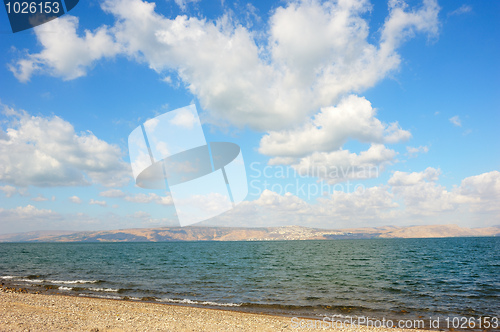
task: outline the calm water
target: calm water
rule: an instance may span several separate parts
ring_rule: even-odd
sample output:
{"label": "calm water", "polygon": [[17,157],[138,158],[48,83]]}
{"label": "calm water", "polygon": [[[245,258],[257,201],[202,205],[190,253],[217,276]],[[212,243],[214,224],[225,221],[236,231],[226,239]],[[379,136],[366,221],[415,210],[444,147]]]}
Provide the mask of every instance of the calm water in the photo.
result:
{"label": "calm water", "polygon": [[402,239],[255,242],[181,242],[159,243],[0,243],[0,275],[5,283],[33,287],[66,294],[217,306],[233,309],[317,317],[326,315],[339,317],[361,315],[374,318],[409,319],[420,316],[429,317],[465,316],[469,317],[500,316],[500,238],[452,238],[448,239]]}

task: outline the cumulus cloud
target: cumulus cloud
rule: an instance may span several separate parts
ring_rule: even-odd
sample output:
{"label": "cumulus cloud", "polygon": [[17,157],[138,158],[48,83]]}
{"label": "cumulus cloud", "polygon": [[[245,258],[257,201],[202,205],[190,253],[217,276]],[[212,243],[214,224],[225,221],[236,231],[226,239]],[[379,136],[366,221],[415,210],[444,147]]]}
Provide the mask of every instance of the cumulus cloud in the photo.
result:
{"label": "cumulus cloud", "polygon": [[171,121],[172,124],[176,126],[182,127],[188,129],[192,129],[195,124],[196,124],[197,120],[194,116],[192,112],[186,109],[183,110],[179,111],[178,111],[175,116]]}
{"label": "cumulus cloud", "polygon": [[27,196],[28,194],[28,192],[26,188],[18,188],[8,185],[4,185],[6,186],[0,186],[0,190],[4,192],[4,195],[8,198],[18,194],[22,196]]}
{"label": "cumulus cloud", "polygon": [[407,155],[411,158],[413,158],[417,156],[418,154],[423,153],[427,153],[429,150],[430,149],[426,146],[412,147],[408,146],[406,147],[407,153]]}
{"label": "cumulus cloud", "polygon": [[168,226],[172,227],[177,227],[179,226],[178,222],[174,219],[164,218],[155,218],[151,216],[148,212],[142,211],[137,211],[132,214],[127,215],[127,219],[137,221],[144,227],[164,227]]}
{"label": "cumulus cloud", "polygon": [[461,195],[474,199],[474,204],[472,204],[473,210],[477,212],[486,211],[498,211],[500,216],[500,171],[493,171],[491,172],[485,173],[475,176],[468,177],[462,181],[460,186],[457,191]]}
{"label": "cumulus cloud", "polygon": [[162,205],[169,205],[174,204],[170,195],[164,196],[159,196],[158,194],[154,193],[149,193],[147,194],[141,193],[133,195],[128,195],[124,197],[124,200],[135,203],[149,203],[153,202]]}
{"label": "cumulus cloud", "polygon": [[124,197],[126,194],[122,191],[118,189],[109,189],[111,190],[104,191],[99,193],[99,196],[106,197],[117,198]]}
{"label": "cumulus cloud", "polygon": [[171,205],[173,204],[171,196],[168,194],[165,196],[161,196],[155,193],[144,193],[132,194],[124,192],[118,189],[111,189],[99,193],[99,196],[113,198],[120,198],[128,202],[144,204],[149,203],[154,203],[162,205]]}
{"label": "cumulus cloud", "polygon": [[[394,160],[396,153],[383,145],[408,140],[412,135],[399,126],[397,122],[385,123],[376,118],[376,111],[366,99],[352,94],[368,89],[399,68],[401,61],[398,49],[404,42],[418,33],[437,36],[439,7],[436,0],[423,0],[422,4],[412,7],[401,1],[389,0],[387,17],[378,31],[370,31],[367,16],[372,7],[368,0],[337,1],[305,1],[288,2],[271,13],[266,31],[252,31],[250,26],[244,26],[231,15],[224,15],[213,21],[182,15],[169,19],[158,13],[155,4],[139,0],[105,0],[100,7],[115,18],[114,24],[85,32],[85,36],[78,33],[78,20],[67,15],[55,28],[69,31],[62,37],[69,39],[66,45],[75,45],[78,56],[36,31],[42,49],[39,53],[27,54],[12,65],[12,70],[20,80],[26,81],[36,72],[43,72],[66,79],[73,79],[83,75],[98,59],[123,55],[147,65],[162,77],[174,72],[207,112],[207,120],[219,124],[225,123],[269,132],[261,139],[259,152],[273,157],[270,164],[284,164],[310,172],[343,168],[353,169],[348,176],[321,176],[331,183],[353,179],[369,178],[374,176],[359,175],[359,170],[376,167],[379,171]],[[357,154],[341,148],[349,138],[370,144],[370,148]],[[183,126],[192,125],[189,117],[180,117],[174,121]],[[176,3],[184,9],[188,1],[180,0]],[[67,60],[75,55],[79,61]],[[105,43],[102,49],[93,47]]]}
{"label": "cumulus cloud", "polygon": [[437,183],[441,170],[430,167],[422,172],[415,172],[411,173],[396,171],[388,182],[392,187],[392,192],[403,199],[406,213],[417,215],[435,215],[438,213],[448,211],[455,211],[460,207],[464,205],[471,206],[469,205],[477,202],[477,198],[473,195],[464,195],[459,187],[452,190],[447,190],[447,188]]}
{"label": "cumulus cloud", "polygon": [[50,200],[49,199],[45,197],[41,194],[38,194],[37,197],[32,198],[32,201],[39,202],[46,201]]}
{"label": "cumulus cloud", "polygon": [[[381,226],[393,224],[404,225],[453,223],[476,227],[496,225],[500,217],[500,172],[494,171],[466,178],[458,185],[449,190],[437,182],[441,173],[439,169],[429,167],[421,172],[395,172],[387,185],[368,187],[358,186],[355,190],[333,191],[317,199],[316,203],[309,203],[289,192],[281,194],[265,189],[256,200],[242,202],[234,209],[209,221],[211,224],[232,226],[276,226],[297,225],[327,228],[343,228],[367,226]],[[475,222],[471,226],[471,219]]]}
{"label": "cumulus cloud", "polygon": [[72,196],[68,198],[70,199],[69,200],[74,203],[77,204],[81,204],[82,202],[82,200],[77,196]]}
{"label": "cumulus cloud", "polygon": [[98,200],[90,199],[89,204],[92,205],[98,205],[102,207],[106,207],[107,205],[106,201],[100,201]]}
{"label": "cumulus cloud", "polygon": [[[390,192],[386,186],[377,186],[368,188],[358,187],[356,191],[351,192],[335,191],[328,197],[319,199],[320,203],[320,208],[325,215],[329,215],[334,218],[344,220],[350,223],[354,220],[360,224],[366,224],[366,221],[370,220],[378,223],[384,219],[392,220],[393,215],[392,211],[400,206],[395,200],[394,194]],[[362,219],[364,222],[360,222]]]}
{"label": "cumulus cloud", "polygon": [[145,193],[140,193],[133,196],[126,196],[124,199],[129,202],[140,203],[149,203],[154,201],[158,199],[159,197],[157,194],[153,193],[143,194]]}
{"label": "cumulus cloud", "polygon": [[454,125],[460,127],[462,126],[461,120],[458,115],[452,117],[448,120]]}
{"label": "cumulus cloud", "polygon": [[89,231],[131,228],[144,227],[154,227],[177,226],[179,225],[175,218],[157,218],[150,216],[145,212],[140,212],[129,215],[119,215],[112,212],[108,212],[102,215],[90,216],[85,213],[81,212],[73,214],[60,214],[49,209],[40,209],[32,205],[27,205],[10,209],[0,208],[0,234],[44,230],[60,230]]}
{"label": "cumulus cloud", "polygon": [[[411,133],[399,127],[397,122],[386,124],[376,118],[376,111],[365,98],[354,95],[350,95],[342,99],[340,103],[335,107],[322,108],[320,112],[299,128],[280,131],[271,131],[260,140],[259,153],[275,157],[270,159],[269,164],[274,165],[290,165],[302,175],[316,176],[327,181],[332,184],[352,179],[364,179],[376,177],[395,159],[396,152],[385,147],[382,143],[396,143],[411,138]],[[341,148],[350,139],[371,144],[369,149],[357,154]]]}
{"label": "cumulus cloud", "polygon": [[266,189],[263,191],[258,199],[253,201],[244,201],[239,204],[233,209],[221,215],[210,220],[210,223],[214,223],[219,225],[236,226],[279,226],[304,224],[309,218],[313,218],[311,205],[298,197],[290,193],[286,193],[282,195]]}
{"label": "cumulus cloud", "polygon": [[25,206],[21,206],[11,209],[0,208],[0,228],[2,233],[18,231],[23,231],[40,229],[44,224],[60,221],[64,218],[59,214],[49,209],[39,209],[32,205]]}
{"label": "cumulus cloud", "polygon": [[120,50],[120,45],[115,43],[106,26],[101,26],[93,32],[86,29],[82,37],[78,36],[77,30],[79,21],[77,17],[66,15],[40,26],[33,28],[37,38],[43,49],[40,53],[28,54],[23,58],[8,67],[20,82],[26,82],[30,80],[31,76],[37,73],[47,73],[50,75],[63,78],[65,80],[71,80],[85,75],[88,68],[98,59],[115,56]]}
{"label": "cumulus cloud", "polygon": [[[36,29],[37,37],[43,49],[40,53],[28,54],[14,63],[11,68],[20,80],[26,81],[34,74],[41,71],[68,79],[79,77],[98,59],[123,54],[145,63],[158,72],[175,71],[188,88],[199,100],[203,108],[209,111],[215,121],[223,120],[238,126],[248,126],[260,130],[279,130],[299,124],[320,108],[336,104],[340,97],[348,93],[361,91],[370,87],[400,66],[401,61],[397,48],[407,39],[418,33],[437,35],[439,8],[435,0],[424,0],[420,8],[411,8],[402,1],[390,1],[388,15],[378,37],[370,34],[366,16],[371,7],[367,0],[340,1],[307,1],[289,2],[283,7],[276,8],[269,20],[266,42],[257,44],[255,39],[256,31],[251,31],[227,15],[213,21],[182,15],[170,20],[155,12],[155,4],[136,0],[105,0],[102,5],[103,10],[113,15],[116,21],[112,27],[103,26],[80,37],[77,32],[78,19],[67,15],[44,25],[48,29],[54,29],[59,36],[44,34]],[[186,1],[179,0],[178,4],[184,6]]]}
{"label": "cumulus cloud", "polygon": [[399,206],[394,200],[394,195],[384,187],[374,187],[364,190],[360,189],[349,193],[341,191],[335,191],[329,195],[319,199],[317,203],[309,203],[290,193],[279,194],[265,189],[257,200],[242,202],[234,209],[222,215],[211,220],[210,223],[221,225],[256,226],[276,226],[299,225],[311,227],[336,228],[354,227],[368,224],[381,225],[393,220],[393,210]]}
{"label": "cumulus cloud", "polygon": [[296,163],[290,164],[300,175],[317,177],[328,182],[329,184],[333,184],[353,179],[364,179],[375,178],[379,176],[380,172],[384,171],[385,167],[390,164],[396,155],[395,150],[387,149],[384,145],[378,144],[372,144],[369,149],[358,154],[350,152],[342,149],[328,153],[324,152],[317,152],[313,153],[309,156],[302,158]]}
{"label": "cumulus cloud", "polygon": [[17,186],[26,186],[31,185],[43,187],[88,185],[92,183],[98,183],[108,186],[121,186],[130,180],[129,165],[122,160],[122,152],[118,147],[99,139],[92,132],[76,133],[72,125],[59,117],[55,116],[50,117],[32,116],[23,111],[15,111],[4,106],[3,107],[7,116],[6,130],[0,129],[4,135],[0,135],[0,181]]}
{"label": "cumulus cloud", "polygon": [[425,180],[428,181],[433,182],[437,181],[441,173],[441,170],[432,168],[433,167],[429,167],[422,172],[414,172],[410,173],[398,171],[394,172],[393,176],[389,179],[388,184],[394,186],[411,186],[420,183]]}
{"label": "cumulus cloud", "polygon": [[394,143],[408,139],[412,136],[408,131],[401,129],[397,123],[385,124],[376,118],[376,109],[372,108],[371,103],[363,97],[351,95],[342,100],[336,107],[325,107],[309,121],[299,128],[281,131],[272,131],[261,139],[260,143],[259,152],[266,155],[286,157],[301,157],[318,151],[327,152],[338,150],[350,139],[354,139],[364,143]]}

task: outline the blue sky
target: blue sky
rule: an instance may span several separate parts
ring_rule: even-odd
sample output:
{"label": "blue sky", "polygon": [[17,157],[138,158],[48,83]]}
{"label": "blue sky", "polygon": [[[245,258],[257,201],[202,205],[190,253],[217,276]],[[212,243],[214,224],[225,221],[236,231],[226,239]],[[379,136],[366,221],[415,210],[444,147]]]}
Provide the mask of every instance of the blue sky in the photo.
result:
{"label": "blue sky", "polygon": [[357,0],[329,1],[187,1],[93,0],[80,2],[69,14],[28,31],[11,34],[5,10],[0,12],[0,233],[53,229],[90,230],[178,225],[175,208],[167,191],[139,189],[134,183],[128,157],[128,135],[139,125],[159,115],[194,103],[199,111],[207,141],[232,141],[241,147],[247,171],[249,195],[232,211],[201,223],[205,225],[246,226],[273,226],[296,225],[331,228],[392,225],[456,224],[469,227],[485,227],[500,224],[500,131],[500,61],[500,3],[493,1],[379,1]]}

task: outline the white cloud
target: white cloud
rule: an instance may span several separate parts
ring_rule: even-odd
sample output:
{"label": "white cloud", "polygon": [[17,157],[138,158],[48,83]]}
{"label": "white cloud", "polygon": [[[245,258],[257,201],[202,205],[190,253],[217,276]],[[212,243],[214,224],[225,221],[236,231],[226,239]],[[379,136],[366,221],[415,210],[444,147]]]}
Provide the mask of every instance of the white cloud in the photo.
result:
{"label": "white cloud", "polygon": [[454,116],[449,119],[450,122],[456,126],[461,127],[462,125],[461,120],[458,115]]}
{"label": "white cloud", "polygon": [[20,219],[44,218],[58,218],[59,214],[51,210],[45,209],[38,209],[32,205],[28,205],[24,207],[20,206],[13,209],[6,209],[0,208],[0,215],[4,217],[15,216]]}
{"label": "white cloud", "polygon": [[[342,99],[337,106],[324,108],[309,121],[299,128],[280,131],[271,131],[260,140],[259,153],[274,156],[268,163],[272,165],[290,165],[302,175],[315,176],[327,181],[331,184],[352,179],[365,179],[378,177],[385,167],[395,159],[396,152],[385,147],[382,143],[395,143],[409,139],[412,135],[408,131],[401,129],[397,122],[385,124],[376,118],[376,111],[365,98],[351,95]],[[369,149],[357,154],[341,148],[350,139],[372,144]]]}
{"label": "white cloud", "polygon": [[102,184],[106,186],[121,186],[130,180],[129,165],[122,160],[122,151],[116,146],[99,139],[91,132],[77,134],[71,124],[56,116],[51,117],[31,116],[24,111],[16,112],[13,116],[10,109],[6,124],[7,128],[0,137],[0,181],[19,186],[33,185],[42,187],[87,185],[93,182]]}
{"label": "white cloud", "polygon": [[13,196],[16,194],[18,194],[22,196],[27,196],[29,195],[27,189],[25,188],[18,188],[8,185],[4,185],[6,186],[0,186],[0,190],[4,192],[5,196],[8,198]]}
{"label": "white cloud", "polygon": [[349,139],[354,139],[364,143],[394,143],[408,139],[412,136],[408,131],[401,129],[396,122],[388,125],[383,123],[375,117],[376,111],[365,98],[351,95],[342,100],[337,106],[324,108],[302,127],[290,130],[280,131],[272,131],[261,139],[259,150],[262,154],[285,157],[301,157],[316,152],[329,152],[340,149]]}
{"label": "white cloud", "polygon": [[129,216],[135,219],[147,219],[151,218],[151,215],[149,213],[142,211],[137,211],[130,215]]}
{"label": "white cloud", "polygon": [[187,109],[182,109],[184,110],[177,111],[175,116],[171,121],[172,124],[188,129],[192,129],[194,124],[196,124],[197,120],[191,111]]}
{"label": "white cloud", "polygon": [[74,203],[77,204],[81,204],[82,202],[82,200],[77,196],[72,196],[68,198],[70,199],[69,200]]}
{"label": "white cloud", "polygon": [[18,192],[16,188],[12,186],[7,185],[5,186],[0,187],[0,191],[1,189],[4,193],[6,197],[11,197]]}
{"label": "white cloud", "polygon": [[265,189],[257,200],[243,202],[227,213],[210,220],[212,224],[232,226],[276,226],[299,225],[311,227],[334,228],[342,228],[373,225],[371,226],[383,225],[394,220],[394,209],[398,208],[398,204],[394,200],[394,195],[387,191],[386,187],[375,187],[348,193],[340,191],[335,191],[330,195],[320,199],[315,204],[309,203],[290,193],[281,194]]}
{"label": "white cloud", "polygon": [[[426,32],[431,36],[436,36],[438,33],[438,17],[439,7],[437,1],[431,0],[424,0],[421,8],[417,10],[413,9],[408,10],[408,4],[402,0],[389,0],[389,15],[385,22],[382,32],[381,43],[380,49],[382,53],[386,51],[391,53],[406,39],[414,36],[417,31]],[[396,53],[394,57],[399,57]]]}
{"label": "white cloud", "polygon": [[123,197],[126,195],[124,192],[118,189],[109,189],[111,190],[104,191],[99,193],[99,196],[106,197],[118,198]]}
{"label": "white cloud", "polygon": [[[145,63],[158,72],[175,70],[180,78],[199,100],[203,108],[209,111],[214,121],[224,120],[239,126],[247,125],[257,130],[279,130],[297,125],[319,109],[336,103],[340,97],[348,93],[361,91],[370,87],[399,67],[401,60],[397,50],[403,41],[419,32],[433,35],[437,34],[439,9],[435,0],[425,0],[420,8],[410,8],[401,1],[390,1],[389,14],[385,21],[378,41],[370,35],[366,15],[371,7],[367,0],[317,2],[313,1],[288,2],[285,7],[277,7],[270,17],[267,43],[256,45],[255,36],[258,32],[249,30],[225,14],[214,22],[183,15],[170,20],[155,12],[155,4],[134,0],[106,0],[101,7],[114,16],[116,21],[113,27],[102,27],[81,37],[76,33],[77,19],[67,15],[43,26],[49,28],[51,23],[65,26],[59,31],[70,31],[60,36],[46,36],[37,30],[37,37],[44,49],[38,54],[29,54],[12,65],[18,79],[26,81],[36,72],[42,70],[52,75],[70,79],[84,75],[88,67],[97,59],[121,53]],[[181,6],[187,2],[180,1]]]}
{"label": "white cloud", "polygon": [[[46,201],[50,200],[49,199],[45,197],[41,194],[38,194],[37,197],[33,198],[32,197],[32,201],[39,202]],[[55,199],[54,195],[52,200],[55,200],[54,197]]]}
{"label": "white cloud", "polygon": [[236,226],[278,226],[304,224],[305,220],[309,217],[313,218],[311,206],[306,202],[296,196],[289,193],[281,195],[269,190],[264,190],[258,199],[253,201],[243,201],[233,209],[221,215],[210,220],[210,223],[214,223],[219,225]]}
{"label": "white cloud", "polygon": [[1,233],[27,231],[31,231],[41,229],[46,225],[61,221],[63,219],[61,215],[49,209],[39,209],[32,205],[25,206],[21,206],[11,209],[0,208],[0,229]]}
{"label": "white cloud", "polygon": [[[368,150],[360,152],[359,154],[351,153],[347,150],[339,150],[331,152],[317,152],[313,153],[309,156],[302,158],[291,166],[302,176],[313,176],[325,180],[330,184],[333,184],[353,179],[366,179],[378,177],[387,165],[391,163],[396,155],[394,150],[387,149],[384,145],[378,144],[372,144]],[[269,162],[272,163],[273,159]]]}
{"label": "white cloud", "polygon": [[87,68],[93,64],[95,60],[105,57],[113,57],[120,52],[120,46],[115,43],[106,26],[101,26],[93,32],[85,29],[84,36],[80,37],[77,33],[78,22],[78,18],[70,15],[66,15],[34,28],[35,33],[39,42],[43,48],[40,53],[32,54],[27,54],[25,58],[8,67],[20,82],[26,82],[30,80],[31,76],[38,72],[42,72],[68,80],[77,78],[86,75]]}
{"label": "white cloud", "polygon": [[500,171],[491,171],[493,172],[484,173],[476,176],[472,176],[464,179],[457,191],[460,194],[474,199],[474,204],[472,205],[472,209],[477,212],[492,211],[497,211],[500,218]]}
{"label": "white cloud", "polygon": [[413,147],[407,146],[406,148],[408,156],[411,158],[413,158],[417,156],[418,154],[423,153],[427,153],[429,150],[430,149],[426,146]]}
{"label": "white cloud", "polygon": [[178,227],[179,225],[177,221],[172,219],[166,218],[153,218],[148,212],[142,211],[137,211],[132,214],[127,215],[127,218],[131,220],[138,221],[142,227],[162,227],[171,226]]}
{"label": "white cloud", "polygon": [[421,172],[396,172],[387,185],[366,188],[359,186],[353,191],[334,191],[327,195],[317,199],[317,203],[309,203],[290,193],[279,194],[265,189],[257,200],[241,202],[235,209],[211,220],[211,224],[231,226],[275,226],[298,225],[313,227],[338,228],[381,226],[395,224],[399,225],[455,224],[471,227],[479,227],[497,225],[500,215],[500,172],[493,171],[464,179],[459,187],[455,187],[450,190],[437,183],[441,171],[430,167]]}
{"label": "white cloud", "polygon": [[472,195],[466,195],[462,194],[460,189],[448,190],[443,186],[436,183],[442,171],[429,167],[425,171],[409,173],[396,171],[387,184],[392,185],[392,192],[403,199],[405,206],[405,212],[414,215],[432,216],[447,211],[457,211],[459,208],[476,202],[477,198]]}
{"label": "white cloud", "polygon": [[448,16],[460,15],[468,13],[472,11],[472,7],[468,5],[464,4],[462,6],[453,11],[448,14]]}
{"label": "white cloud", "polygon": [[195,3],[201,1],[199,0],[174,0],[177,5],[179,6],[181,10],[185,11],[188,3]]}
{"label": "white cloud", "polygon": [[132,196],[130,195],[124,197],[124,200],[135,203],[149,203],[153,202],[162,205],[169,205],[174,204],[170,195],[164,196],[160,196],[155,193],[150,193],[146,194],[144,193],[140,193]]}
{"label": "white cloud", "polygon": [[98,205],[102,207],[106,207],[107,205],[106,201],[100,201],[98,200],[90,199],[89,204],[92,205]]}
{"label": "white cloud", "polygon": [[433,167],[428,167],[425,171],[421,172],[416,172],[410,173],[398,171],[394,172],[393,176],[389,179],[388,184],[392,186],[410,186],[415,185],[425,180],[433,182],[437,181],[441,173],[441,170],[432,168]]}
{"label": "white cloud", "polygon": [[395,200],[394,194],[390,193],[387,187],[383,186],[378,186],[369,188],[358,187],[356,191],[350,192],[336,191],[326,198],[320,199],[321,209],[324,214],[339,219],[347,221],[350,223],[354,222],[360,224],[365,224],[368,220],[380,222],[380,219],[392,219],[393,215],[389,211],[399,207],[399,205]]}
{"label": "white cloud", "polygon": [[158,200],[156,202],[161,205],[172,205],[173,203],[172,196],[168,195],[169,196],[160,196]]}
{"label": "white cloud", "polygon": [[110,230],[128,228],[178,226],[178,222],[174,219],[166,218],[146,218],[145,213],[139,213],[131,215],[119,215],[112,212],[108,212],[95,216],[90,216],[85,213],[81,212],[73,214],[60,214],[48,209],[40,209],[32,205],[28,205],[9,209],[0,208],[0,234],[22,232],[28,232],[40,230],[63,230],[84,231]]}
{"label": "white cloud", "polygon": [[157,194],[153,193],[143,194],[145,193],[140,193],[133,196],[126,196],[124,199],[129,202],[140,203],[149,203],[155,201],[159,199],[159,197]]}

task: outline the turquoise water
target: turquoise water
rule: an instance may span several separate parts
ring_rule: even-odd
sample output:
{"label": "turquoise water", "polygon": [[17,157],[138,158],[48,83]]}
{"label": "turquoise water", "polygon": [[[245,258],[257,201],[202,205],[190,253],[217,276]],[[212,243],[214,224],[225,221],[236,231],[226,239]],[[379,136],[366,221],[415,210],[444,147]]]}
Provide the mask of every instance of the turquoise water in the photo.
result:
{"label": "turquoise water", "polygon": [[80,296],[91,296],[212,306],[232,309],[314,317],[331,316],[340,317],[358,315],[377,318],[406,319],[422,316],[461,317],[499,316],[500,310],[500,238],[449,238],[445,239],[394,239],[254,242],[176,242],[154,243],[0,243],[0,275],[6,283]]}

